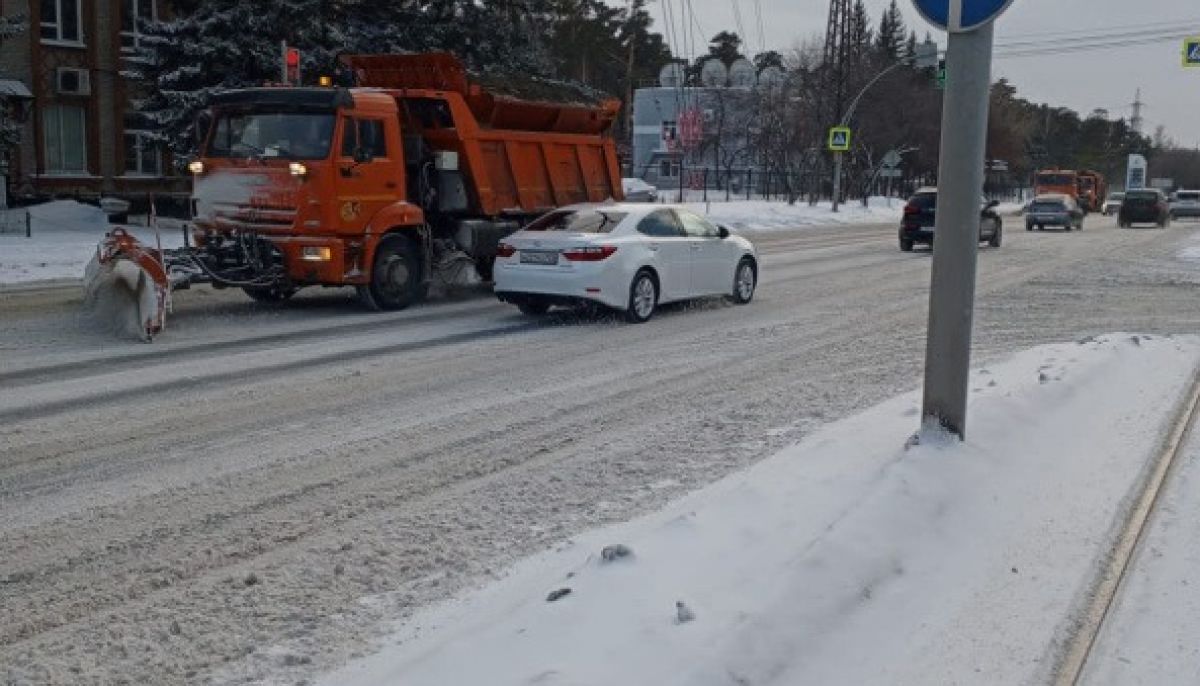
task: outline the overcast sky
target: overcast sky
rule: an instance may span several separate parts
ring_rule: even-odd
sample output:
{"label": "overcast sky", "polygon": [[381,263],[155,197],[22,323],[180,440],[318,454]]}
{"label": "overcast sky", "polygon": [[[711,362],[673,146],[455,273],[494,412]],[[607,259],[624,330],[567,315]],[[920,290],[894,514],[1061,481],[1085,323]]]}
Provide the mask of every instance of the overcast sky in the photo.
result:
{"label": "overcast sky", "polygon": [[[1133,46],[1067,54],[998,58],[993,68],[993,78],[1006,77],[1015,84],[1022,96],[1034,101],[1068,106],[1085,114],[1097,108],[1108,109],[1112,117],[1129,117],[1136,90],[1142,88],[1146,134],[1153,133],[1155,125],[1165,125],[1168,135],[1183,145],[1200,147],[1200,69],[1181,68],[1182,39],[1170,38]],[[997,23],[997,45],[1011,41],[1062,37],[1063,32],[1078,32],[1062,38],[1063,46],[1090,42],[1079,40],[1079,33],[1109,32],[1156,23],[1164,33],[1190,30],[1200,36],[1200,0],[1016,0]],[[824,35],[830,0],[759,0],[763,17],[763,41],[768,49],[786,50],[801,40]],[[706,33],[705,40],[721,30],[739,30],[733,7],[736,1],[750,52],[757,52],[760,42],[754,0],[690,0],[700,29]],[[682,23],[678,13],[688,0],[657,0],[651,7],[658,30],[663,31],[663,8],[674,11],[677,33]],[[898,0],[909,27],[915,28],[921,38],[930,27],[917,15],[910,0]],[[875,26],[889,0],[865,0]],[[935,39],[944,45],[944,35],[935,32]]]}

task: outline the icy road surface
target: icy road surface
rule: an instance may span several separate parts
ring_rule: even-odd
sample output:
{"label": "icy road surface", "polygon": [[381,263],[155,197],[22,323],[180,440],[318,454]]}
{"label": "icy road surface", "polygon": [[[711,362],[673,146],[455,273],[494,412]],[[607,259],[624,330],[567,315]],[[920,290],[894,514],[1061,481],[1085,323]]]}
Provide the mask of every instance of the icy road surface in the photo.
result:
{"label": "icy road surface", "polygon": [[[167,334],[150,346],[116,340],[79,314],[76,290],[0,292],[0,602],[0,680],[17,683],[298,681],[371,648],[385,622],[496,574],[509,563],[599,524],[624,520],[764,457],[829,421],[920,385],[930,253],[901,254],[892,224],[760,235],[764,277],[754,304],[739,308],[718,302],[667,309],[645,326],[564,315],[529,321],[481,292],[382,316],[360,312],[344,291],[316,291],[280,307],[249,303],[239,292],[181,291]],[[1002,249],[981,251],[976,362],[1030,346],[1118,330],[1181,334],[1200,330],[1200,268],[1176,255],[1196,238],[1197,227],[1122,230],[1094,215],[1083,233],[1028,233],[1010,221]]]}

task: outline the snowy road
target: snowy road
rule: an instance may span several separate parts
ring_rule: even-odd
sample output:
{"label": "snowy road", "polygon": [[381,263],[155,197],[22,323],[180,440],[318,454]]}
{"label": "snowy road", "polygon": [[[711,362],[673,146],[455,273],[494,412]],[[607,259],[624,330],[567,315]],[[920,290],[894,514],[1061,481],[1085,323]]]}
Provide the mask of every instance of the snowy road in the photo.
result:
{"label": "snowy road", "polygon": [[[930,253],[901,254],[893,225],[770,233],[757,238],[765,275],[754,304],[744,308],[715,303],[666,310],[644,327],[564,315],[532,322],[480,292],[388,315],[362,314],[343,291],[316,293],[280,307],[251,304],[239,293],[183,292],[166,336],[151,346],[116,341],[79,315],[75,290],[0,291],[0,550],[0,678],[18,683],[236,681],[293,683],[372,645],[382,623],[497,573],[508,563],[598,524],[624,520],[772,453],[829,421],[919,385]],[[1118,230],[1105,218],[1092,217],[1084,233],[1028,233],[1010,222],[1003,249],[982,251],[975,350],[979,362],[1036,344],[1113,331],[1183,333],[1200,331],[1200,269],[1175,257],[1200,231],[1185,223],[1168,230]]]}

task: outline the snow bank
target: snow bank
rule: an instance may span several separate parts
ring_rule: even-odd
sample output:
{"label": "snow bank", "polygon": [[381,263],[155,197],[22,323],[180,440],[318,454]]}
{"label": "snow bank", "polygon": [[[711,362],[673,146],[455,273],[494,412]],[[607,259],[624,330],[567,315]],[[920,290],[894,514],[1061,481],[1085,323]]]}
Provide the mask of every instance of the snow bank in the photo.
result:
{"label": "snow bank", "polygon": [[[423,612],[400,628],[393,646],[324,677],[326,684],[596,684],[997,684],[1044,681],[1074,612],[1079,611],[1112,529],[1158,441],[1164,424],[1200,358],[1200,341],[1194,338],[1114,336],[1034,349],[972,376],[971,435],[967,444],[944,440],[903,448],[918,420],[919,395],[910,393],[826,428],[795,447],[685,498],[656,515],[585,535],[517,566],[506,578],[466,597]],[[599,551],[613,542],[630,546],[632,556],[604,563]],[[562,588],[571,592],[550,603],[547,595]]]}
{"label": "snow bank", "polygon": [[889,200],[882,197],[873,197],[865,208],[859,200],[840,205],[839,212],[833,213],[830,202],[823,202],[811,207],[805,201],[790,205],[785,202],[756,200],[723,202],[689,202],[683,204],[696,213],[706,216],[713,222],[723,224],[736,231],[773,231],[812,226],[883,224],[900,221],[905,201],[898,199]]}
{"label": "snow bank", "polygon": [[[24,232],[26,208],[9,210],[0,215],[0,223],[10,232],[0,233],[0,284],[25,283],[61,279],[80,279],[99,242],[110,227],[105,214],[97,207],[70,200],[63,200],[46,203],[28,208],[31,218],[32,238],[26,238]],[[182,245],[182,233],[177,230],[163,228],[160,233],[163,247],[177,247]],[[134,235],[151,245],[155,245],[155,232],[149,229],[131,228]]]}

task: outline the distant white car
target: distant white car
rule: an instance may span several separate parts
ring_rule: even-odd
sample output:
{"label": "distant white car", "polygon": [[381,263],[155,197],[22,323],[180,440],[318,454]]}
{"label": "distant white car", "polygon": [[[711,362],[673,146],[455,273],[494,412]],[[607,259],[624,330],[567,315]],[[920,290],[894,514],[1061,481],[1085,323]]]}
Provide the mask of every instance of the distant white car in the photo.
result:
{"label": "distant white car", "polygon": [[1190,190],[1178,190],[1172,195],[1169,206],[1171,219],[1187,218],[1194,219],[1200,218],[1200,191]]}
{"label": "distant white car", "polygon": [[656,187],[639,178],[622,178],[623,191],[626,202],[656,202],[658,198]]}
{"label": "distant white car", "polygon": [[1109,194],[1102,206],[1102,214],[1105,216],[1109,216],[1117,213],[1120,209],[1120,207],[1125,195],[1123,192],[1114,192]]}
{"label": "distant white car", "polygon": [[671,206],[618,203],[572,205],[551,212],[500,242],[494,271],[495,293],[500,300],[517,305],[524,314],[542,315],[552,306],[597,303],[623,312],[629,321],[638,323],[650,320],[659,304],[703,297],[725,295],[738,305],[751,302],[759,276],[758,256],[752,242],[685,209]]}

